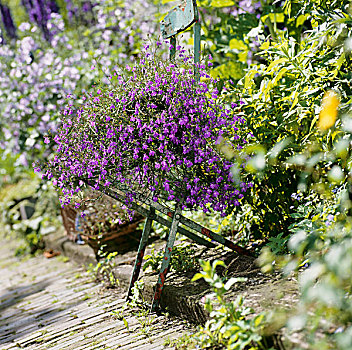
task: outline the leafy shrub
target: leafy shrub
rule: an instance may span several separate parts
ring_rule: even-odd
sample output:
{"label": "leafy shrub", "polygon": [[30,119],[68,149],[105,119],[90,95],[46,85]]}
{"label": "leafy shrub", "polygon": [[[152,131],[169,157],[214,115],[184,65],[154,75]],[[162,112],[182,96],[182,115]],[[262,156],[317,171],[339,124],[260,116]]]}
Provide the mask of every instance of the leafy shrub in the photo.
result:
{"label": "leafy shrub", "polygon": [[[298,190],[304,191],[309,188],[316,175],[310,176],[302,167],[307,153],[314,150],[322,156],[324,150],[329,149],[342,134],[339,129],[323,134],[316,127],[322,99],[326,91],[332,89],[340,95],[340,109],[342,114],[350,109],[351,88],[348,83],[351,72],[350,54],[345,51],[345,40],[351,30],[347,1],[337,1],[327,5],[319,3],[319,7],[315,7],[311,2],[301,0],[298,7],[287,1],[282,14],[284,23],[290,23],[290,30],[284,31],[278,29],[273,36],[266,38],[264,26],[260,25],[257,29],[261,50],[259,54],[263,63],[253,64],[246,74],[233,89],[234,97],[243,100],[244,104],[239,107],[238,114],[246,117],[248,129],[253,134],[252,142],[244,149],[244,153],[252,158],[247,164],[247,169],[253,174],[249,176],[254,186],[246,194],[245,200],[249,203],[257,220],[250,224],[252,233],[257,238],[280,235],[285,238],[289,233],[288,227],[294,223],[291,212],[298,204],[290,195]],[[302,26],[302,21],[309,18],[312,29],[308,30],[306,26]],[[321,160],[318,155],[309,166],[313,167]],[[296,25],[300,34],[299,38],[292,32]],[[293,19],[299,17],[300,21],[292,23]]]}
{"label": "leafy shrub", "polygon": [[[317,95],[311,100],[307,96],[307,102],[314,100],[311,105],[320,104],[313,110],[321,112],[312,118],[309,133],[301,148],[297,148],[293,137],[280,149],[289,150],[273,157],[277,166],[293,166],[297,172],[297,177],[302,177],[298,193],[293,193],[292,198],[296,202],[290,216],[294,221],[289,229],[292,234],[287,245],[291,255],[278,256],[267,250],[263,251],[260,259],[265,270],[269,270],[275,260],[275,265],[281,267],[286,274],[300,270],[299,281],[301,293],[296,313],[288,315],[287,326],[289,330],[301,333],[306,347],[313,349],[351,349],[351,338],[351,281],[350,277],[351,263],[351,179],[349,175],[351,168],[351,142],[352,122],[350,102],[351,91],[342,78],[350,75],[350,50],[345,48],[350,39],[345,37],[351,35],[351,16],[346,2],[332,1],[325,6],[322,2],[317,12],[316,27],[311,31],[315,38],[311,45],[321,51],[322,55],[314,59],[323,62],[327,61],[332,64],[321,68],[325,73],[313,80]],[[318,30],[324,33],[327,40],[327,45],[321,42],[318,46]],[[336,92],[332,91],[322,94],[320,83],[327,89],[332,87],[339,92],[339,100]],[[331,21],[332,11],[338,20]],[[305,8],[311,8],[307,2]]]}
{"label": "leafy shrub", "polygon": [[252,61],[254,55],[257,50],[257,46],[253,40],[246,38],[246,34],[253,28],[257,27],[260,20],[256,17],[262,11],[262,6],[260,2],[256,1],[237,1],[219,0],[215,1],[205,0],[200,0],[200,10],[202,29],[204,33],[203,38],[206,42],[204,49],[205,54],[212,54],[214,65],[211,71],[211,75],[223,79],[230,79],[237,81],[243,77],[248,64]]}

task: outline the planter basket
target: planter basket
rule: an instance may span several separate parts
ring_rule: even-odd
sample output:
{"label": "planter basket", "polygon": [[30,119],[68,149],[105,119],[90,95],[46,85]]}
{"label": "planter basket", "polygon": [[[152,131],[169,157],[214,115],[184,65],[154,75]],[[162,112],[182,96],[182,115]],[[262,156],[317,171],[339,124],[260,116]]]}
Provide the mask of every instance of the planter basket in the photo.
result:
{"label": "planter basket", "polygon": [[142,230],[137,229],[139,224],[144,221],[144,217],[137,213],[136,213],[131,220],[123,223],[114,225],[109,231],[103,233],[99,233],[98,230],[94,230],[88,229],[83,225],[84,228],[81,234],[82,239],[91,247],[92,247],[96,255],[101,247],[104,252],[113,252],[124,253],[131,250],[138,248],[140,237],[141,239]]}
{"label": "planter basket", "polygon": [[87,215],[83,219],[81,216],[82,209],[77,209],[71,205],[67,205],[63,208],[61,208],[61,212],[63,223],[66,233],[70,240],[74,241],[78,241],[78,235],[93,249],[96,255],[103,245],[103,252],[114,252],[123,253],[138,248],[138,246],[142,231],[138,229],[138,225],[144,220],[144,217],[138,213],[134,214],[130,222],[127,218],[120,223],[116,222],[116,218],[123,219],[126,215],[126,211],[121,208],[116,206],[116,201],[104,196],[104,197],[89,205],[89,210]]}

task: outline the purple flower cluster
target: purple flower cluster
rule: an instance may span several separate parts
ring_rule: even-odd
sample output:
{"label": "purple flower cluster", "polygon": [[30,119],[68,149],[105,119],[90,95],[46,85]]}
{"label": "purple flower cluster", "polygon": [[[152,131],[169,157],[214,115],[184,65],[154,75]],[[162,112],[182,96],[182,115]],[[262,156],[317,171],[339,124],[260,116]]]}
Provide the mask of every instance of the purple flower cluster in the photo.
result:
{"label": "purple flower cluster", "polygon": [[[54,184],[61,192],[61,205],[68,204],[74,196],[84,188],[84,184],[88,182],[93,189],[103,191],[106,187],[118,188],[122,186],[128,191],[126,206],[136,199],[136,193],[142,193],[155,201],[172,201],[181,203],[183,209],[201,208],[206,213],[211,208],[224,214],[238,204],[250,184],[234,184],[230,170],[233,164],[218,152],[217,144],[225,137],[234,147],[241,148],[241,140],[237,133],[244,120],[236,116],[231,107],[222,103],[221,96],[213,81],[207,73],[204,64],[200,66],[201,83],[195,81],[192,58],[184,56],[184,50],[180,50],[178,60],[172,63],[162,61],[156,54],[144,53],[137,65],[115,73],[111,76],[109,84],[96,86],[95,92],[76,99],[68,105],[64,113],[62,126],[55,135],[47,136],[47,143],[50,138],[58,145],[54,156],[43,168],[36,166],[36,170],[44,172],[43,178],[52,179]],[[79,104],[80,99],[85,102]]]}
{"label": "purple flower cluster", "polygon": [[248,13],[256,13],[258,9],[259,9],[263,6],[262,5],[260,1],[246,0],[240,0],[238,3],[238,4],[235,9],[232,9],[231,14],[234,16],[238,16],[239,14]]}

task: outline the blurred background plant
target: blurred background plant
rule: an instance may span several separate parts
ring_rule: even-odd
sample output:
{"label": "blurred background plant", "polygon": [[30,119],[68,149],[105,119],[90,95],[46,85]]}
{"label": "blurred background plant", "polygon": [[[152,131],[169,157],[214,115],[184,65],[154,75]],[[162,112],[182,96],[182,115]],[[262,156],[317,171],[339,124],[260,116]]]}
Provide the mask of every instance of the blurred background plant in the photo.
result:
{"label": "blurred background plant", "polygon": [[[49,129],[54,130],[60,125],[60,112],[69,94],[88,90],[96,81],[105,77],[105,69],[127,62],[133,61],[144,41],[155,32],[157,25],[153,20],[154,6],[146,0],[130,1],[99,0],[94,2],[77,0],[60,0],[16,1],[0,0],[0,82],[0,185],[3,194],[2,201],[5,224],[25,237],[29,247],[22,250],[33,252],[42,245],[40,232],[46,224],[46,217],[60,218],[59,206],[54,204],[53,211],[49,208],[45,209],[46,204],[57,201],[57,196],[49,185],[38,185],[38,179],[34,176],[31,167],[33,161],[48,156],[53,147],[44,143],[44,136]],[[35,203],[34,207],[35,213],[31,218],[23,219],[17,212],[18,207],[23,206],[28,195]],[[23,182],[31,184],[32,190],[29,195],[22,191]]]}
{"label": "blurred background plant", "polygon": [[57,230],[62,224],[59,214],[59,205],[56,193],[51,187],[46,184],[41,183],[37,177],[31,177],[23,178],[19,181],[14,183],[5,185],[0,188],[0,210],[2,214],[0,218],[0,223],[3,230],[3,234],[11,238],[16,237],[21,239],[23,243],[16,249],[16,255],[33,254],[44,247],[43,236]]}
{"label": "blurred background plant", "polygon": [[0,82],[1,148],[8,152],[20,153],[19,162],[26,167],[34,160],[51,150],[43,141],[43,135],[50,129],[55,130],[59,124],[60,112],[68,95],[88,90],[95,81],[104,78],[104,73],[107,69],[128,61],[133,60],[147,35],[153,34],[156,28],[145,10],[150,7],[145,0],[116,2],[107,0],[96,1],[92,6],[89,1],[79,2],[75,7],[73,2],[62,2],[61,7],[55,3],[42,0],[43,4],[24,1],[26,12],[18,14],[19,18],[29,20],[18,25],[15,38],[10,38],[0,46]]}

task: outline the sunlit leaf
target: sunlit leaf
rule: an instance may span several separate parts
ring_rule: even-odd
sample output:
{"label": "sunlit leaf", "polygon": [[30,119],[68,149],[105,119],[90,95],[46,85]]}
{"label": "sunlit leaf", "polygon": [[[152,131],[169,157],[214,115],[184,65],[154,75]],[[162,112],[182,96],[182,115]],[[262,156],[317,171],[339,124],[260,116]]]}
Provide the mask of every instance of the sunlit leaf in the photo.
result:
{"label": "sunlit leaf", "polygon": [[230,0],[212,0],[211,5],[211,6],[216,7],[226,7],[233,6],[235,4],[234,1]]}
{"label": "sunlit leaf", "polygon": [[328,178],[330,182],[339,183],[341,183],[344,178],[344,174],[340,166],[336,165],[329,171],[328,176]]}
{"label": "sunlit leaf", "polygon": [[247,45],[241,40],[239,40],[235,38],[234,38],[230,40],[229,45],[230,49],[241,50],[245,50],[247,49]]}
{"label": "sunlit leaf", "polygon": [[337,93],[333,91],[329,91],[324,95],[322,105],[322,109],[319,115],[318,129],[323,130],[323,131],[328,129],[332,127],[335,123],[337,116],[339,103],[339,99]]}

